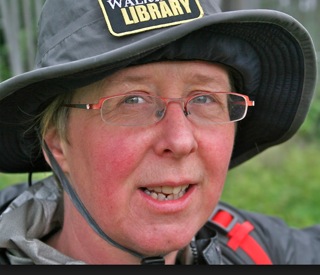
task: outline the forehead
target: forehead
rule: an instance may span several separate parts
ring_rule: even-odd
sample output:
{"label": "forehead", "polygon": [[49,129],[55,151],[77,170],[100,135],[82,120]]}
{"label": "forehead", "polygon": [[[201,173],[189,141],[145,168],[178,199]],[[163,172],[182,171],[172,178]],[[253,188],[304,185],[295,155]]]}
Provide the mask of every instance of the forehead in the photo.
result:
{"label": "forehead", "polygon": [[164,61],[132,66],[123,69],[106,78],[101,81],[115,81],[119,80],[124,81],[145,81],[149,79],[157,79],[157,77],[161,78],[163,76],[172,72],[178,72],[178,75],[184,76],[185,75],[190,81],[198,79],[220,82],[218,81],[225,80],[228,75],[227,69],[222,65],[215,63],[208,62],[204,61]]}
{"label": "forehead", "polygon": [[88,95],[88,90],[95,98],[97,95],[101,96],[103,91],[113,90],[113,88],[132,87],[135,85],[143,86],[154,85],[172,85],[172,83],[179,82],[187,86],[190,85],[199,85],[212,87],[216,86],[226,88],[230,87],[228,68],[220,64],[203,61],[195,61],[163,61],[131,66],[122,69],[108,76],[101,80],[82,88],[78,89],[76,94],[79,95],[84,94]]}

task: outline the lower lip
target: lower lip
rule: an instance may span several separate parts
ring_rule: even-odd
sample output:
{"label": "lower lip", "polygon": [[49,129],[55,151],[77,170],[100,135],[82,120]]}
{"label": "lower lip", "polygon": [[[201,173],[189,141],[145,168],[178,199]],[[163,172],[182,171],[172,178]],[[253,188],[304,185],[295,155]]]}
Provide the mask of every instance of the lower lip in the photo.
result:
{"label": "lower lip", "polygon": [[192,196],[196,190],[196,186],[194,185],[190,185],[187,191],[183,196],[178,199],[172,200],[162,200],[164,201],[157,200],[148,195],[142,190],[140,190],[141,196],[142,194],[142,199],[146,202],[147,206],[145,207],[153,208],[155,211],[163,213],[170,213],[180,211],[186,208],[189,203],[190,203]]}

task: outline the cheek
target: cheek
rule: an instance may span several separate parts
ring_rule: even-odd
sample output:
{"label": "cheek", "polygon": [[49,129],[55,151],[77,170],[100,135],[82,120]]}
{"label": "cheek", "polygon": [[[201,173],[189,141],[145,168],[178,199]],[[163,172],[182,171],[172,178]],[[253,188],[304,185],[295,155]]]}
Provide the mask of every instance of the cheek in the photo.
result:
{"label": "cheek", "polygon": [[[109,194],[116,195],[118,189],[125,188],[124,182],[130,179],[130,176],[139,164],[146,146],[143,142],[136,142],[140,138],[135,134],[131,133],[126,130],[110,129],[108,127],[93,131],[87,131],[71,136],[70,141],[73,152],[73,167],[77,177],[76,182],[82,181],[86,186],[90,181],[90,185],[96,187],[91,190],[93,195],[93,189],[103,190],[104,196]],[[83,148],[78,151],[77,148]]]}
{"label": "cheek", "polygon": [[209,190],[206,190],[212,195],[208,197],[214,198],[216,199],[218,195],[219,197],[221,192],[228,172],[229,166],[234,144],[234,139],[235,131],[233,125],[229,125],[217,126],[215,127],[226,127],[221,131],[216,131],[217,129],[213,131],[209,132],[203,136],[199,145],[199,148],[201,148],[201,156],[205,161],[203,162],[205,166],[203,170],[205,171],[206,175],[207,182],[207,186],[209,186]]}
{"label": "cheek", "polygon": [[143,148],[139,151],[139,147],[136,143],[134,138],[131,138],[127,135],[114,135],[108,138],[108,141],[102,140],[97,141],[97,144],[101,144],[100,148],[95,148],[95,154],[96,158],[95,160],[97,172],[105,171],[108,177],[119,178],[126,178],[128,174],[132,173],[132,169],[136,166],[136,164],[139,160],[139,152],[141,152]]}
{"label": "cheek", "polygon": [[202,149],[202,151],[206,158],[213,167],[220,167],[224,172],[229,165],[229,163],[234,145],[235,129],[234,124],[226,125],[221,125],[215,126],[216,128],[211,131],[209,130],[204,134],[202,136],[201,141],[199,145]]}
{"label": "cheek", "polygon": [[[75,156],[73,161],[72,174],[72,181],[81,199],[91,214],[98,220],[102,217],[114,217],[111,223],[117,223],[122,217],[121,212],[129,209],[130,199],[136,191],[132,183],[140,162],[143,156],[146,145],[142,142],[137,142],[139,139],[136,134],[125,132],[127,131],[111,130],[106,129],[90,132],[96,134],[88,134],[89,132],[78,134],[76,138],[70,139],[72,150]],[[110,219],[104,219],[107,225]],[[82,150],[77,150],[77,148],[82,148]]]}

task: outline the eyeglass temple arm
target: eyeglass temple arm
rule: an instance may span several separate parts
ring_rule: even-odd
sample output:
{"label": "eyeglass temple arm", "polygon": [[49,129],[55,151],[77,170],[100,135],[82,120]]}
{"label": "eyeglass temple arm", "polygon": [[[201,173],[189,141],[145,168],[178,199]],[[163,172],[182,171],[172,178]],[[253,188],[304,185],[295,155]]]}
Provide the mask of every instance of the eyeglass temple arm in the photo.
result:
{"label": "eyeglass temple arm", "polygon": [[73,108],[84,109],[88,109],[86,110],[93,109],[100,109],[100,106],[97,106],[97,104],[65,104],[62,106],[67,107]]}
{"label": "eyeglass temple arm", "polygon": [[255,101],[254,101],[247,99],[245,104],[243,101],[235,102],[233,102],[239,105],[246,105],[247,102],[248,107],[255,106]]}

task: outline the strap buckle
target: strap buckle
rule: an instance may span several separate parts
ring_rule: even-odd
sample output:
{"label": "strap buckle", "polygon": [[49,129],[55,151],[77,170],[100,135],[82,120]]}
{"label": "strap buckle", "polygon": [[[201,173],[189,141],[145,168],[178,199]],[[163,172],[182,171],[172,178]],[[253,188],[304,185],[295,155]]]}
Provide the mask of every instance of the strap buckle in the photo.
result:
{"label": "strap buckle", "polygon": [[261,245],[255,239],[255,238],[249,234],[253,232],[254,228],[253,224],[246,220],[240,220],[235,212],[224,206],[219,204],[213,212],[208,221],[211,226],[215,229],[222,232],[226,237],[228,241],[226,243],[227,246],[234,251],[238,251],[239,248],[245,252],[252,260],[255,264],[272,264],[272,262],[268,255]]}
{"label": "strap buckle", "polygon": [[215,224],[218,229],[222,231],[224,233],[229,233],[239,221],[236,214],[228,208],[224,207],[224,206],[219,204],[215,209],[211,215],[209,219],[209,221]]}

